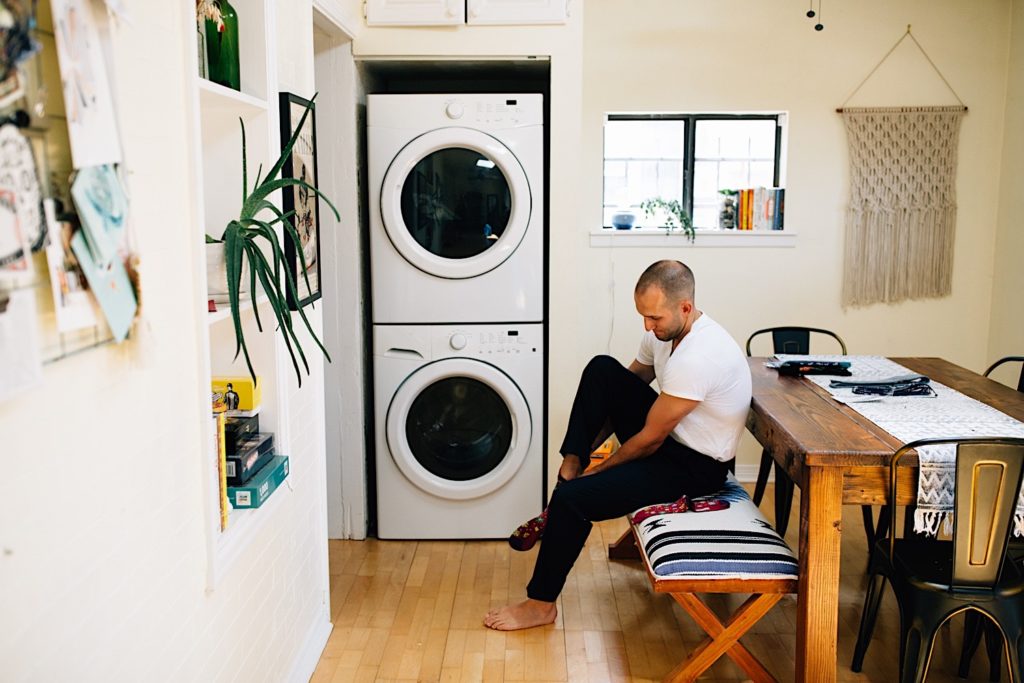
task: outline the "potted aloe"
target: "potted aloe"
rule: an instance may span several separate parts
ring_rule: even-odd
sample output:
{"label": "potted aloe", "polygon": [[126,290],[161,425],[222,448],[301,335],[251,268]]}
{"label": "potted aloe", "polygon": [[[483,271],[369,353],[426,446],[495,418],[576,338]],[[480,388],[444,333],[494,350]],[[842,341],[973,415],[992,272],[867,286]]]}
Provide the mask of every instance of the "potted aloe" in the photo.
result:
{"label": "potted aloe", "polygon": [[[278,178],[279,174],[295,143],[311,108],[315,95],[305,110],[279,157],[267,174],[261,180],[262,164],[251,189],[248,185],[245,130],[244,122],[240,119],[242,138],[242,204],[238,219],[230,220],[220,240],[206,235],[206,243],[222,243],[226,274],[228,298],[236,341],[235,359],[241,353],[255,383],[256,374],[251,361],[242,323],[240,306],[245,283],[253,298],[253,311],[258,330],[262,332],[263,328],[256,303],[257,285],[266,297],[291,359],[300,387],[301,383],[300,361],[309,375],[309,364],[294,329],[289,303],[289,295],[297,302],[296,283],[285,262],[284,240],[291,240],[301,264],[300,270],[309,287],[306,260],[299,236],[291,220],[294,211],[284,212],[268,199],[273,193],[290,186],[304,188],[324,200],[339,221],[340,215],[330,200],[315,187],[298,178]],[[297,312],[310,335],[330,363],[330,356],[312,328],[300,305]],[[248,282],[242,283],[244,273]]]}

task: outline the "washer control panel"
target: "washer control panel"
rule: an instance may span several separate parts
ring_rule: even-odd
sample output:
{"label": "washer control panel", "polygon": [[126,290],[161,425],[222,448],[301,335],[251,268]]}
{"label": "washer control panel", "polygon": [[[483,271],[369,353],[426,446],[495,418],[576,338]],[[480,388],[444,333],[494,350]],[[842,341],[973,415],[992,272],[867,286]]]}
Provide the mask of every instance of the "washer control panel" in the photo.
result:
{"label": "washer control panel", "polygon": [[524,356],[540,354],[542,350],[543,334],[542,324],[533,325],[473,325],[462,327],[434,326],[434,357],[447,356],[476,357],[480,358],[495,357]]}

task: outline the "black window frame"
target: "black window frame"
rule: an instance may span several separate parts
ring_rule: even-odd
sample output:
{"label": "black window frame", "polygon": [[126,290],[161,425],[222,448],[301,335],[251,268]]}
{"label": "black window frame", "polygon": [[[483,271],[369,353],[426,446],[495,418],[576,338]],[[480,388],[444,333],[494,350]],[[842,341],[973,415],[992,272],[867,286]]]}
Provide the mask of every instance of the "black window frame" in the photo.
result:
{"label": "black window frame", "polygon": [[[605,121],[647,121],[668,120],[685,122],[685,148],[683,156],[683,174],[682,203],[689,215],[693,217],[693,193],[695,158],[695,130],[698,121],[715,120],[773,120],[775,124],[775,133],[773,183],[774,188],[780,186],[780,169],[783,132],[780,120],[785,118],[785,114],[780,112],[772,114],[758,113],[705,113],[697,114],[675,113],[648,113],[644,114],[610,113],[605,115]],[[605,190],[604,165],[606,161],[604,154],[604,144],[602,144],[602,210],[604,206]],[[602,226],[607,229],[612,226]]]}

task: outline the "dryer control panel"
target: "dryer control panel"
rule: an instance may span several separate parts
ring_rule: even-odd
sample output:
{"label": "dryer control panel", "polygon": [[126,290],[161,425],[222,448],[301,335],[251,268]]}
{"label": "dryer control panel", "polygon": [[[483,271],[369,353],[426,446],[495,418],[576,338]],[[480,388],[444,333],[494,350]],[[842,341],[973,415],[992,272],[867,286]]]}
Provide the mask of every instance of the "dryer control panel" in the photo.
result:
{"label": "dryer control panel", "polygon": [[464,127],[486,130],[512,129],[528,126],[542,126],[544,121],[543,96],[535,93],[509,93],[489,94],[467,93],[463,94],[372,94],[367,96],[368,126],[374,127],[402,129],[415,128],[425,131],[437,128]]}

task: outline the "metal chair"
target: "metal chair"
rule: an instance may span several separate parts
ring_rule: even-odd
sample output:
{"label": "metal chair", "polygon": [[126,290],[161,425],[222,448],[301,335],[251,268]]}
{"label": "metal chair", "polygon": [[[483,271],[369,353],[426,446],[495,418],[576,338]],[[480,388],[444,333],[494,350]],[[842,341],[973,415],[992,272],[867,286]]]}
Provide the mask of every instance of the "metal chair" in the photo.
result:
{"label": "metal chair", "polygon": [[1022,362],[1021,373],[1018,380],[1017,391],[1024,392],[1024,356],[1008,356],[998,360],[994,363],[985,371],[984,376],[988,377],[995,369],[1008,362]]}
{"label": "metal chair", "polygon": [[952,540],[944,541],[916,536],[905,526],[902,538],[896,538],[896,504],[888,505],[889,530],[887,537],[876,541],[869,570],[868,588],[851,669],[860,672],[873,630],[886,580],[891,583],[899,605],[901,625],[900,656],[900,682],[923,682],[931,659],[934,636],[944,622],[960,612],[976,610],[995,622],[1008,645],[1006,658],[1013,681],[1021,681],[1020,663],[1024,652],[1024,571],[1006,554],[1024,468],[1024,438],[966,438],[962,439],[925,439],[906,444],[894,454],[890,465],[889,500],[895,502],[899,461],[908,453],[925,446],[953,443],[956,447],[956,480],[954,498],[954,528]]}
{"label": "metal chair", "polygon": [[[961,678],[967,678],[971,662],[984,634],[990,666],[989,680],[997,683],[1000,679],[1000,658],[1002,650],[1002,637],[993,623],[982,619],[980,612],[970,611],[965,615],[964,634],[958,673]],[[1021,371],[1017,386],[1017,391],[1024,393],[1024,356],[1007,356],[993,363],[983,374],[987,377],[998,367],[1009,362],[1022,362]],[[1011,538],[1008,544],[1007,554],[1019,565],[1024,566],[1024,539]]]}
{"label": "metal chair", "polygon": [[[773,464],[775,473],[775,519],[776,529],[781,536],[785,535],[792,507],[794,484],[784,469],[775,463],[770,451],[766,447],[762,453],[755,489],[752,499],[755,505],[761,504]],[[812,333],[830,337],[839,344],[842,354],[847,355],[847,348],[843,340],[834,332],[819,328],[792,326],[782,326],[760,329],[751,334],[746,341],[746,353],[748,357],[752,355],[751,344],[755,337],[765,334],[771,334],[774,354],[788,354],[805,355],[810,353],[810,337]],[[875,534],[872,507],[865,504],[863,508],[864,523],[869,545],[873,542]]]}

